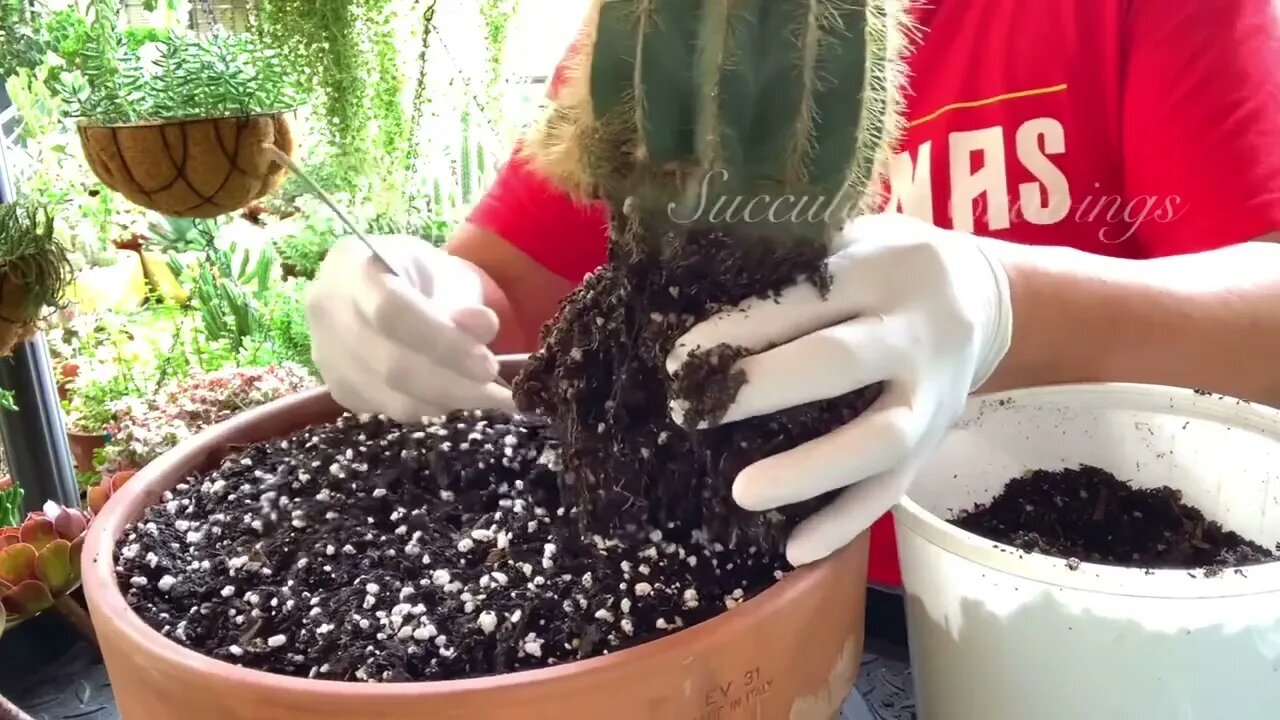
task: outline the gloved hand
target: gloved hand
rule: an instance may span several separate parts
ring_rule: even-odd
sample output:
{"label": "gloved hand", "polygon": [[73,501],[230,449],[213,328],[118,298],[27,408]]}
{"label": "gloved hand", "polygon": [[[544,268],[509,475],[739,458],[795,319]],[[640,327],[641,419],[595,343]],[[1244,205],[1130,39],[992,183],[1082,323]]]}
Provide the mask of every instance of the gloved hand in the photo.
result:
{"label": "gloved hand", "polygon": [[[788,541],[787,556],[795,566],[815,561],[846,545],[901,499],[924,456],[934,449],[964,408],[968,394],[986,381],[1007,352],[1011,340],[1012,312],[1007,273],[992,251],[1002,243],[942,229],[903,214],[861,216],[848,224],[829,263],[833,284],[825,302],[808,282],[791,287],[778,299],[751,301],[696,325],[678,341],[666,364],[673,374],[692,350],[727,344],[765,350],[738,362],[748,380],[720,423],[732,422],[839,395],[885,380],[885,392],[863,416],[830,434],[747,467],[735,478],[734,500],[746,510],[763,511],[845,488],[831,504],[799,524]],[[680,401],[672,403],[673,418],[682,420]]]}
{"label": "gloved hand", "polygon": [[390,274],[357,238],[341,239],[328,254],[308,291],[307,316],[313,339],[313,358],[335,401],[356,413],[382,413],[402,422],[412,422],[460,408],[515,410],[510,391],[495,383],[499,363],[487,346],[498,334],[498,317],[482,303],[482,282],[470,266],[418,238],[402,236],[376,236],[372,239],[399,277]]}

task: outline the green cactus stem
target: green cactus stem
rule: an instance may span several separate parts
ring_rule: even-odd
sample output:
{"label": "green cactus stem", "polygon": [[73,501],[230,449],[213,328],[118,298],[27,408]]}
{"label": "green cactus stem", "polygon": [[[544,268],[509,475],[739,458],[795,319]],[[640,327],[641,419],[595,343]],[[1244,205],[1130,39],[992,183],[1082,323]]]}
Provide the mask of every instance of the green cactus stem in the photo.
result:
{"label": "green cactus stem", "polygon": [[0,482],[0,527],[16,526],[22,520],[22,503],[24,496],[22,488],[8,478],[2,478]]}
{"label": "green cactus stem", "polygon": [[607,201],[612,213],[609,262],[565,301],[515,388],[520,407],[547,415],[566,442],[564,492],[588,531],[614,533],[630,528],[697,527],[728,543],[743,537],[775,549],[793,522],[813,506],[762,515],[742,512],[731,500],[731,481],[747,464],[818,437],[858,416],[879,394],[879,385],[826,401],[705,432],[674,426],[666,411],[672,396],[689,401],[691,426],[726,410],[745,379],[732,366],[747,350],[725,346],[696,353],[673,380],[663,362],[677,338],[693,324],[753,296],[767,296],[805,278],[824,290],[832,237],[850,216],[879,207],[886,165],[902,126],[903,60],[913,34],[906,0],[595,0],[559,97],[522,147],[534,167],[578,199]]}
{"label": "green cactus stem", "polygon": [[[583,199],[602,199],[647,224],[668,225],[672,217],[697,219],[677,224],[779,238],[823,239],[850,214],[878,204],[882,168],[901,129],[902,59],[912,32],[905,0],[606,0],[596,3],[583,42],[586,48],[568,62],[566,90],[524,147],[534,164],[562,187]],[[717,222],[697,210],[724,201],[763,195],[823,200],[837,208],[823,222],[788,216],[749,222]],[[630,239],[652,239],[651,232]]]}

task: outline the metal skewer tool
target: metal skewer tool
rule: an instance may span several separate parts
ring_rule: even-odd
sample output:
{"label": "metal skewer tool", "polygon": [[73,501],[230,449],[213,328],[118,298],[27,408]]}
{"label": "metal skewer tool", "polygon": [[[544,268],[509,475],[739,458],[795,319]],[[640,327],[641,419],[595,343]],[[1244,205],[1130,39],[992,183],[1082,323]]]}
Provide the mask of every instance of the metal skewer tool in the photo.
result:
{"label": "metal skewer tool", "polygon": [[[339,219],[368,249],[373,257],[382,265],[384,270],[396,277],[400,276],[383,254],[382,255],[374,244],[337,205],[288,155],[272,144],[265,144],[261,147],[303,181]],[[497,355],[499,367],[526,359],[528,355]],[[499,375],[494,382],[511,391],[511,385]]]}

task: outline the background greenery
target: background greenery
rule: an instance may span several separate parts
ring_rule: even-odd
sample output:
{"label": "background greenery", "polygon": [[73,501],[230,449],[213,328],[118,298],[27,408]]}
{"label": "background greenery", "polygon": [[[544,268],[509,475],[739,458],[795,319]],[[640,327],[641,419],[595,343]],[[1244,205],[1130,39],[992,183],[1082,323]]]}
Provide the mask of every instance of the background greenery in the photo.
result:
{"label": "background greenery", "polygon": [[[545,99],[545,80],[580,23],[586,0],[545,3],[493,0],[462,3],[437,0],[0,0],[0,79],[13,107],[0,116],[0,139],[21,195],[57,208],[52,232],[68,250],[74,282],[65,307],[44,333],[56,365],[70,429],[107,439],[96,463],[81,475],[86,484],[149,457],[228,409],[207,407],[209,397],[230,398],[231,407],[248,406],[297,387],[301,376],[315,382],[304,310],[306,287],[324,256],[345,230],[327,208],[293,177],[275,194],[239,213],[208,222],[166,218],[133,206],[97,182],[84,163],[74,125],[81,116],[113,122],[298,108],[297,159],[367,232],[409,233],[440,244],[467,213]],[[0,408],[11,400],[0,387]]]}

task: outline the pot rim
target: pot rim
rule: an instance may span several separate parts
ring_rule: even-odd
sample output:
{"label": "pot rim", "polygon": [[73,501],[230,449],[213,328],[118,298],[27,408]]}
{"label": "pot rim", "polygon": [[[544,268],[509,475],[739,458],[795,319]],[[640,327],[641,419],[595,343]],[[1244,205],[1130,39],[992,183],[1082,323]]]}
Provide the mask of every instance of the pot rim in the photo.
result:
{"label": "pot rim", "polygon": [[295,115],[306,105],[300,105],[290,108],[278,110],[203,116],[196,116],[184,118],[160,118],[124,123],[104,123],[89,117],[81,117],[76,120],[78,130],[95,129],[119,129],[157,127],[187,124],[197,122],[282,116],[289,115]]}
{"label": "pot rim", "polygon": [[[911,499],[909,492],[892,511],[900,529],[910,531],[937,547],[959,557],[1010,575],[1055,586],[1104,595],[1168,599],[1215,599],[1280,593],[1280,560],[1241,568],[1242,575],[1229,568],[1215,576],[1205,575],[1200,569],[1154,570],[1081,562],[1076,570],[1069,569],[1063,559],[1037,553],[1029,553],[958,528]],[[1177,415],[1190,419],[1210,421],[1280,440],[1280,410],[1232,397],[1167,386],[1130,383],[1081,383],[1046,386],[975,395],[969,400],[966,415],[1001,412],[1002,408],[1032,405],[1069,408],[1117,408]]]}
{"label": "pot rim", "polygon": [[188,649],[152,629],[129,606],[117,583],[114,563],[116,542],[126,527],[165,492],[188,478],[188,473],[177,474],[177,468],[194,463],[206,468],[228,453],[226,438],[271,416],[292,414],[322,405],[333,405],[335,418],[340,411],[323,386],[274,401],[196,434],[141,470],[117,492],[87,529],[82,565],[82,580],[90,610],[99,621],[115,625],[133,644],[192,674],[216,674],[228,683],[263,691],[297,693],[333,693],[369,697],[437,696],[537,686],[586,673],[617,673],[638,663],[683,663],[693,659],[691,649],[731,626],[750,627],[786,607],[794,596],[821,590],[833,573],[839,573],[865,551],[866,533],[822,561],[791,570],[783,579],[735,608],[699,624],[615,653],[553,666],[468,679],[393,683],[369,683],[301,678],[242,667]]}

